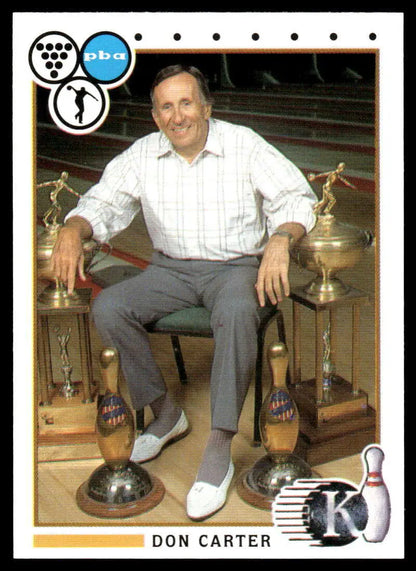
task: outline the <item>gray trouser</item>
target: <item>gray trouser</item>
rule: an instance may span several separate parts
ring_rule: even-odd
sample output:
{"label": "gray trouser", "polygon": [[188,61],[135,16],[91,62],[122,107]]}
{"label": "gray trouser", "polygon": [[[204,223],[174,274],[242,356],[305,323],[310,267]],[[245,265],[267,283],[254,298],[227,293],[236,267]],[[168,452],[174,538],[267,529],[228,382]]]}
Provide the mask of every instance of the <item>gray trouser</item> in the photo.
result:
{"label": "gray trouser", "polygon": [[254,285],[256,281],[259,263],[257,257],[243,257],[227,262],[218,262],[171,259],[157,252],[147,269],[137,276],[103,290],[94,302],[93,315],[95,324],[104,344],[115,347],[119,352],[122,371],[128,386],[133,407],[139,410],[165,393],[167,389],[161,373],[153,358],[145,325],[173,312],[193,306],[205,306],[211,313],[211,326],[214,334],[215,346],[211,372],[210,394],[211,398],[211,427],[237,432],[238,421],[250,381],[253,375],[257,353],[258,303]]}

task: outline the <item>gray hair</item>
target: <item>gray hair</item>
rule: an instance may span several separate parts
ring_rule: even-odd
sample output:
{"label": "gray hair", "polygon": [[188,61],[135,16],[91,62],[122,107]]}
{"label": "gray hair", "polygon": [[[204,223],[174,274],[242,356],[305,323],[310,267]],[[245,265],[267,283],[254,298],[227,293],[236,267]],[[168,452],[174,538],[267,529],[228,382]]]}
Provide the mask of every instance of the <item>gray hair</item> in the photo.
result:
{"label": "gray hair", "polygon": [[197,67],[179,64],[175,65],[171,65],[160,70],[156,76],[151,88],[150,95],[153,107],[154,105],[154,89],[161,83],[168,78],[173,77],[182,73],[187,73],[193,76],[197,80],[200,96],[204,105],[211,105],[213,101],[209,91],[207,80]]}

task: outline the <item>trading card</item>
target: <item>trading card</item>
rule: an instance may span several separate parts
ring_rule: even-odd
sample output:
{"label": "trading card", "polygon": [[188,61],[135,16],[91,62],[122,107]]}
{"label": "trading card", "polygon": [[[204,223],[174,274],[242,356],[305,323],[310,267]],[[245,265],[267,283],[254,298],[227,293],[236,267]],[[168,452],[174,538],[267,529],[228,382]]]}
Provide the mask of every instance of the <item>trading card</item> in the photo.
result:
{"label": "trading card", "polygon": [[404,559],[403,167],[403,14],[398,12],[174,12],[21,12],[13,14],[13,56],[14,558],[20,559]]}

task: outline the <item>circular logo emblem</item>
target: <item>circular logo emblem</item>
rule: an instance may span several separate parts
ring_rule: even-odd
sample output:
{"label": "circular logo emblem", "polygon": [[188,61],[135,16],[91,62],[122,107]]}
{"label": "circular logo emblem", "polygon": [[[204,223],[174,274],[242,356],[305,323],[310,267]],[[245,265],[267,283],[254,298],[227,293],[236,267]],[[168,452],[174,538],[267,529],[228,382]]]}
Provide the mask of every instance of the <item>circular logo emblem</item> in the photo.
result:
{"label": "circular logo emblem", "polygon": [[43,82],[50,84],[58,83],[70,77],[75,71],[79,62],[79,49],[72,39],[67,35],[61,32],[48,32],[38,37],[33,43],[29,51],[29,64],[35,76]]}
{"label": "circular logo emblem", "polygon": [[310,514],[308,529],[313,538],[320,540],[322,545],[327,546],[345,545],[355,540],[364,529],[367,522],[368,514],[366,501],[349,482],[335,482],[321,484],[308,499]]}
{"label": "circular logo emblem", "polygon": [[74,77],[59,86],[50,100],[50,110],[56,121],[68,130],[76,133],[81,131],[85,132],[93,127],[97,127],[101,120],[104,120],[108,105],[108,98],[107,93],[102,90],[99,85],[84,77]]}
{"label": "circular logo emblem", "polygon": [[293,485],[284,487],[277,495],[273,504],[273,517],[275,525],[281,529],[288,539],[299,542],[303,541],[309,545],[332,546],[342,546],[350,543],[359,537],[366,526],[368,519],[368,509],[367,502],[357,488],[351,483],[340,480],[320,480],[296,480]]}
{"label": "circular logo emblem", "polygon": [[101,32],[90,37],[84,44],[81,49],[81,66],[87,76],[103,84],[113,83],[117,83],[127,74],[130,69],[132,61],[132,54],[128,45],[121,37],[116,34],[109,32]]}

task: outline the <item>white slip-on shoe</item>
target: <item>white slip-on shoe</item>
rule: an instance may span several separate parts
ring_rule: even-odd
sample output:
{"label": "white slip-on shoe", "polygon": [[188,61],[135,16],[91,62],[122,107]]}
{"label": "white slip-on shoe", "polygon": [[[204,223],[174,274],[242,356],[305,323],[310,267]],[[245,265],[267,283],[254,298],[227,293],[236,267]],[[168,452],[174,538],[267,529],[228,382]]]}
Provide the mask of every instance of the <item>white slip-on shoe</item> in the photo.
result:
{"label": "white slip-on shoe", "polygon": [[135,442],[131,456],[131,461],[141,463],[154,459],[157,455],[158,456],[164,447],[173,442],[179,440],[187,435],[190,431],[190,426],[184,412],[182,411],[179,419],[173,428],[167,434],[160,438],[152,434],[143,434],[138,437]]}
{"label": "white slip-on shoe", "polygon": [[226,476],[222,482],[218,487],[208,483],[202,482],[195,482],[187,496],[187,516],[194,520],[202,520],[212,515],[223,507],[226,501],[228,489],[234,473],[234,466],[231,460],[229,466]]}

